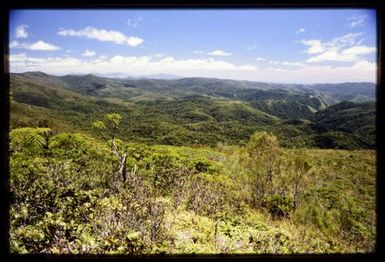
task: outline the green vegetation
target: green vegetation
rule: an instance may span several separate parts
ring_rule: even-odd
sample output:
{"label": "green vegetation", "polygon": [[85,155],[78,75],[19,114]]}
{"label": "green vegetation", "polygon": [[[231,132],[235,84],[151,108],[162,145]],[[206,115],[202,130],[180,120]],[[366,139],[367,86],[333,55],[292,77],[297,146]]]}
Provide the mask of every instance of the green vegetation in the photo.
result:
{"label": "green vegetation", "polygon": [[[121,139],[152,144],[181,145],[191,145],[195,144],[215,146],[219,143],[231,145],[245,145],[252,134],[256,131],[268,131],[277,136],[284,147],[303,147],[348,149],[375,148],[375,109],[374,102],[356,103],[339,100],[340,92],[330,94],[331,86],[323,93],[316,89],[326,86],[289,86],[285,90],[283,85],[267,84],[253,82],[197,78],[190,78],[174,80],[136,80],[103,78],[91,75],[54,77],[36,71],[35,73],[11,74],[11,128],[26,127],[48,127],[56,131],[85,132],[96,136],[97,132],[90,128],[92,122],[102,118],[105,113],[118,112],[122,115],[122,128],[116,136]],[[348,92],[353,101],[365,96],[367,100],[374,99],[369,91],[365,92],[353,84],[356,95]],[[375,86],[362,83],[364,87],[371,90]],[[347,90],[346,84],[335,86]],[[337,141],[342,137],[343,142]]]}
{"label": "green vegetation", "polygon": [[[373,252],[375,247],[376,229],[375,201],[376,197],[376,180],[374,120],[375,110],[373,102],[358,103],[339,101],[341,93],[331,97],[329,89],[315,99],[307,99],[309,90],[279,89],[254,82],[205,79],[151,80],[121,80],[101,78],[92,75],[56,77],[40,73],[11,74],[10,188],[10,245],[12,253],[82,254],[116,254],[133,255],[162,254],[268,254]],[[336,103],[330,106],[323,98],[333,98]],[[356,87],[360,96],[371,95],[363,93]]]}
{"label": "green vegetation", "polygon": [[267,133],[255,133],[246,147],[239,148],[223,146],[215,149],[166,146],[151,146],[134,143],[120,143],[127,153],[127,178],[118,177],[116,182],[115,172],[121,164],[108,145],[84,135],[64,133],[53,135],[48,128],[21,128],[12,130],[10,134],[11,165],[11,251],[19,253],[92,254],[101,254],[254,253],[368,252],[373,250],[375,242],[375,153],[371,151],[352,151],[309,149],[284,149],[279,147],[277,138]]}

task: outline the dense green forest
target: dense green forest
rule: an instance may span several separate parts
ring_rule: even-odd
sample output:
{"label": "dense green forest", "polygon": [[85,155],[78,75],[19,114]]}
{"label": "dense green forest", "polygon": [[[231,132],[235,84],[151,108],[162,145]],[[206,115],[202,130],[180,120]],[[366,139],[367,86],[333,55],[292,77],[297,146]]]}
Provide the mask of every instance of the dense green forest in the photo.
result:
{"label": "dense green forest", "polygon": [[202,78],[189,78],[172,80],[103,78],[92,75],[74,76],[52,76],[37,71],[20,74],[11,74],[10,185],[11,198],[10,221],[10,239],[11,253],[88,254],[232,254],[350,253],[374,251],[376,234],[375,198],[376,194],[375,110],[375,85],[368,83],[355,83],[312,85],[289,85]]}
{"label": "dense green forest", "polygon": [[[336,148],[344,149],[375,148],[375,85],[370,83],[353,83],[350,91],[348,83],[334,85],[334,93],[331,85],[282,85],[243,81],[199,78],[190,78],[174,80],[128,79],[114,79],[98,77],[92,75],[56,77],[39,72],[11,74],[11,128],[24,127],[48,127],[58,131],[84,132],[95,135],[90,124],[109,112],[118,112],[123,116],[119,137],[127,141],[155,144],[178,145],[200,144],[214,146],[219,144],[234,145],[245,145],[254,131],[269,131],[278,137],[282,146],[287,147]],[[364,101],[357,104],[357,100]]]}

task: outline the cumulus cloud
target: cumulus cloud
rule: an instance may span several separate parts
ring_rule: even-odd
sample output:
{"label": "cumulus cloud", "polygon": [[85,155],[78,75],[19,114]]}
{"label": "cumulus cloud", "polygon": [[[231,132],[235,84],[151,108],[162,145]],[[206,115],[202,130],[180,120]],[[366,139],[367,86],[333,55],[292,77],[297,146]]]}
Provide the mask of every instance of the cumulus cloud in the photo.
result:
{"label": "cumulus cloud", "polygon": [[40,71],[58,75],[69,74],[85,74],[89,73],[106,74],[115,73],[117,68],[123,73],[130,75],[137,76],[148,74],[157,74],[161,73],[172,74],[189,77],[213,77],[231,79],[272,82],[279,81],[285,83],[314,83],[319,82],[376,81],[376,64],[363,60],[356,61],[351,65],[346,65],[337,67],[333,66],[320,66],[312,64],[311,66],[303,66],[281,67],[283,64],[298,63],[285,61],[268,68],[260,68],[252,64],[236,64],[212,58],[194,59],[177,59],[170,56],[158,58],[151,56],[128,56],[116,55],[110,58],[106,57],[93,57],[89,59],[81,59],[73,57],[31,57],[23,53],[18,54],[14,54],[10,56],[10,64],[11,72]]}
{"label": "cumulus cloud", "polygon": [[317,56],[309,58],[306,62],[315,62],[332,61],[347,62],[351,62],[360,60],[360,56],[365,54],[374,53],[376,50],[376,48],[362,45],[360,46],[354,46],[350,48],[346,49],[345,49],[340,52],[333,50],[327,51]]}
{"label": "cumulus cloud", "polygon": [[321,53],[324,51],[324,47],[322,45],[320,40],[302,40],[301,43],[305,45],[310,46],[307,50],[306,53],[310,54],[314,54]]}
{"label": "cumulus cloud", "polygon": [[15,32],[16,38],[27,38],[28,36],[27,28],[30,26],[26,25],[22,24],[22,25],[17,26]]}
{"label": "cumulus cloud", "polygon": [[96,55],[96,53],[94,51],[86,49],[84,53],[81,55],[88,57],[92,57]]}
{"label": "cumulus cloud", "polygon": [[256,61],[265,61],[267,60],[263,57],[258,57],[257,56]]}
{"label": "cumulus cloud", "polygon": [[105,42],[113,42],[117,44],[125,44],[134,47],[141,45],[144,41],[143,39],[135,36],[127,36],[122,33],[118,31],[110,31],[103,29],[99,29],[89,26],[81,30],[63,29],[59,30],[56,34],[63,36],[71,36],[83,38],[94,39]]}
{"label": "cumulus cloud", "polygon": [[336,37],[327,42],[323,42],[319,40],[303,40],[299,42],[303,44],[310,47],[305,51],[307,54],[316,55],[307,59],[306,61],[311,63],[316,62],[334,61],[339,62],[352,62],[362,60],[361,56],[364,55],[375,52],[377,48],[366,46],[360,44],[366,39],[361,37],[364,33],[350,33],[339,37]]}
{"label": "cumulus cloud", "polygon": [[300,28],[295,32],[298,33],[304,33],[305,31],[305,29],[304,28]]}
{"label": "cumulus cloud", "polygon": [[355,55],[353,56],[367,54],[372,53],[376,51],[376,48],[372,47],[365,46],[363,45],[359,45],[361,46],[356,46],[346,49],[342,51],[342,54],[347,55]]}
{"label": "cumulus cloud", "polygon": [[37,51],[55,51],[61,49],[60,47],[56,46],[53,44],[45,42],[41,40],[31,44],[27,43],[21,43],[17,41],[12,41],[10,44],[10,48],[16,48],[32,50]]}
{"label": "cumulus cloud", "polygon": [[208,55],[215,56],[231,56],[232,54],[233,53],[226,52],[222,50],[214,50],[214,51],[207,53]]}
{"label": "cumulus cloud", "polygon": [[339,52],[333,51],[327,51],[317,56],[312,57],[306,60],[308,62],[317,62],[330,61],[349,62],[354,61],[354,56],[348,56],[337,53]]}

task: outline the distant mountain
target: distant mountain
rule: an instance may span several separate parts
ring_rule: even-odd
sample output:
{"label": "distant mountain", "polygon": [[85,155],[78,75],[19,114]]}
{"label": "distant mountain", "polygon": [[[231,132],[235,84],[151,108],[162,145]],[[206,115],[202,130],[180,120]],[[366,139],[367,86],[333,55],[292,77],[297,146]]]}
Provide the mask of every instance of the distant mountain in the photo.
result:
{"label": "distant mountain", "polygon": [[94,75],[101,77],[113,78],[126,79],[126,78],[131,79],[164,79],[166,80],[183,78],[181,77],[176,75],[170,74],[152,74],[139,76],[135,76],[129,75],[125,73],[120,72],[116,72],[114,73],[97,73]]}
{"label": "distant mountain", "polygon": [[368,147],[374,147],[375,137],[376,133],[375,122],[376,111],[375,104],[371,102],[361,103],[356,103],[345,101],[338,104],[333,105],[315,114],[315,127],[319,133],[325,133],[337,131],[340,132],[351,133],[354,137],[350,140],[360,140],[353,142],[357,144],[364,144]]}
{"label": "distant mountain", "polygon": [[[293,98],[297,101],[300,95],[315,101],[319,99],[324,103],[328,105],[334,104],[343,101],[353,101],[362,102],[375,100],[375,96],[376,84],[364,82],[360,83],[322,84],[307,85],[285,84],[276,84],[247,81],[228,80],[212,78],[179,78],[174,75],[168,75],[162,74],[145,76],[145,78],[114,78],[97,76],[92,74],[82,75],[77,75],[55,76],[45,74],[41,72],[28,72],[17,75],[22,75],[32,80],[40,81],[51,81],[84,94],[102,97],[117,97],[126,99],[136,97],[132,94],[132,90],[138,96],[142,96],[149,93],[158,97],[180,97],[192,95],[204,95],[216,98],[233,99],[248,101],[255,101],[263,99],[281,99]],[[156,77],[172,78],[176,79],[155,79]]]}
{"label": "distant mountain", "polygon": [[166,80],[177,79],[183,78],[181,77],[176,75],[170,74],[153,74],[151,75],[146,75],[138,77],[134,77],[140,79],[162,79]]}
{"label": "distant mountain", "polygon": [[103,113],[118,112],[124,117],[125,135],[130,134],[129,139],[154,143],[181,144],[195,143],[214,145],[218,142],[237,144],[247,141],[250,135],[257,130],[266,130],[278,135],[283,146],[296,146],[338,148],[373,148],[375,144],[375,85],[371,83],[355,83],[308,85],[291,85],[217,79],[213,78],[185,78],[168,80],[162,79],[127,79],[102,77],[91,74],[79,75],[52,76],[41,72],[27,72],[19,74],[11,74],[11,127],[35,126],[53,119],[52,125],[69,130],[74,129],[90,132],[90,120],[102,117]]}
{"label": "distant mountain", "polygon": [[376,93],[376,86],[374,83],[366,82],[362,82],[360,83],[351,83],[329,84],[319,84],[311,85],[310,88],[336,97],[341,100],[347,100],[349,101],[362,99],[371,100],[375,99]]}
{"label": "distant mountain", "polygon": [[125,73],[120,72],[116,72],[114,73],[109,73],[99,74],[95,73],[96,76],[100,77],[117,78],[125,79],[126,78],[134,78],[136,77],[132,77],[132,76]]}

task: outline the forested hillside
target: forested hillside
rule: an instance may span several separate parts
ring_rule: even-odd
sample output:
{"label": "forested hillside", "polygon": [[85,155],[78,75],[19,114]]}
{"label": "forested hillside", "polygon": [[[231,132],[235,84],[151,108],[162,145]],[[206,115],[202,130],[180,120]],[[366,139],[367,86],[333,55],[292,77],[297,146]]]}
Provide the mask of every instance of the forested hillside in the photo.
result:
{"label": "forested hillside", "polygon": [[328,253],[360,253],[373,252],[376,244],[376,202],[375,85],[368,83],[349,83],[330,85],[289,85],[202,78],[186,78],[169,80],[149,79],[116,79],[85,75],[52,76],[38,71],[11,75],[10,179],[10,247],[12,253],[145,255],[154,254],[257,254]]}
{"label": "forested hillside", "polygon": [[[129,136],[130,141],[145,142],[155,144],[182,145],[201,144],[214,146],[219,143],[232,145],[245,144],[254,131],[269,131],[275,134],[285,147],[310,147],[351,149],[356,148],[374,148],[375,114],[374,99],[375,85],[363,82],[360,88],[353,82],[351,92],[342,91],[348,88],[346,84],[336,84],[334,94],[330,85],[315,85],[311,86],[270,84],[254,82],[199,78],[191,78],[172,80],[138,79],[117,79],[103,78],[92,75],[55,77],[38,72],[11,75],[11,127],[45,126],[55,129],[59,125],[61,130],[92,132],[89,127],[91,122],[109,112],[119,112],[123,117],[124,121],[121,135]],[[328,106],[338,104],[345,101],[341,97],[340,92],[349,95],[352,102],[364,96],[367,102],[345,104],[344,112],[355,111],[349,118],[349,123],[343,112],[335,113],[333,109],[325,110]],[[338,143],[333,142],[335,136],[344,136],[344,142]],[[350,121],[354,121],[354,129],[350,125]],[[322,88],[327,91],[321,93]]]}

